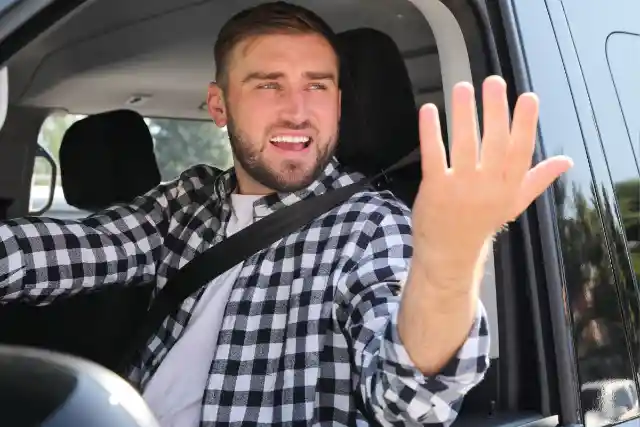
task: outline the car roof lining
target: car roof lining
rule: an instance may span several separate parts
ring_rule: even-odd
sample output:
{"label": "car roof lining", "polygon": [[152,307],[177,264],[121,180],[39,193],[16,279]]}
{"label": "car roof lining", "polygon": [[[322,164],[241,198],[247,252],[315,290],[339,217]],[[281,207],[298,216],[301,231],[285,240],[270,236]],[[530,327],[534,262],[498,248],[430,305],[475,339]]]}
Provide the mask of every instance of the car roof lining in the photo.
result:
{"label": "car roof lining", "polygon": [[[119,108],[132,108],[146,116],[203,119],[210,118],[203,107],[207,86],[214,76],[213,46],[218,29],[232,14],[257,3],[253,1],[152,0],[131,2],[123,0],[97,0],[90,3],[61,25],[46,33],[12,58],[9,63],[11,103],[88,114]],[[430,102],[443,105],[440,66],[433,33],[422,15],[410,1],[403,0],[307,0],[296,2],[317,12],[338,32],[353,28],[368,27],[380,30],[391,36],[404,54],[418,104]],[[143,94],[143,104],[131,105],[126,101]]]}

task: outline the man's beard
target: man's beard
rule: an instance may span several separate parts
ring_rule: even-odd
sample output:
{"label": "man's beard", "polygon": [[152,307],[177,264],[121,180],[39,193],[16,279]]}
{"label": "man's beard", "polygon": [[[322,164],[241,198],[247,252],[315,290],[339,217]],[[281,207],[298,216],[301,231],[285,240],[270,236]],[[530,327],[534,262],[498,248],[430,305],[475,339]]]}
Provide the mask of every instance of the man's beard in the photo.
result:
{"label": "man's beard", "polygon": [[[252,143],[237,127],[231,115],[228,113],[227,129],[233,154],[235,158],[251,178],[265,187],[280,193],[286,193],[295,192],[308,186],[320,176],[334,154],[336,146],[337,132],[328,144],[320,145],[317,141],[313,141],[312,149],[316,150],[315,163],[309,167],[292,160],[280,161],[281,167],[279,171],[268,165],[262,155],[264,149],[259,149],[260,145]],[[283,129],[302,130],[310,127],[308,123],[297,125],[290,122],[283,122],[278,124],[277,129]]]}

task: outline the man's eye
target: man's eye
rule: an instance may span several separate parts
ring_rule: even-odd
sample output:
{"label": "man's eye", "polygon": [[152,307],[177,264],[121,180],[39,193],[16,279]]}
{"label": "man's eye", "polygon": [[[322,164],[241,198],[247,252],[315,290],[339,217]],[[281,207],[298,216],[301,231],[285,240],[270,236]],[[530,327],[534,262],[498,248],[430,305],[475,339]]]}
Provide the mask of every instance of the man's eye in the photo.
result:
{"label": "man's eye", "polygon": [[327,88],[328,87],[324,84],[320,83],[313,83],[308,87],[312,90],[326,90]]}
{"label": "man's eye", "polygon": [[274,82],[268,82],[270,83],[265,83],[258,85],[258,88],[261,89],[278,89],[279,87],[278,83]]}

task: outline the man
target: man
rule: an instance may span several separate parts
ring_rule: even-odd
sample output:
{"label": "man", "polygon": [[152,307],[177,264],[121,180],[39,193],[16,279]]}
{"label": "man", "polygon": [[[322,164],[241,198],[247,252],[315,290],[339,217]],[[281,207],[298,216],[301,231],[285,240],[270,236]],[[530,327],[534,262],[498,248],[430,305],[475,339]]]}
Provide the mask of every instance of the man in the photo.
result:
{"label": "man", "polygon": [[[307,226],[232,269],[186,301],[178,314],[167,319],[130,373],[163,426],[268,425],[449,425],[455,419],[457,406],[465,394],[482,379],[488,363],[488,328],[478,296],[484,261],[492,237],[507,222],[516,217],[572,163],[566,157],[551,158],[529,170],[534,145],[538,106],[534,94],[520,96],[510,128],[504,81],[493,76],[484,83],[484,135],[480,153],[476,133],[473,87],[464,82],[454,88],[451,168],[446,163],[436,108],[427,104],[420,112],[423,177],[413,212],[388,193],[364,191]],[[0,294],[4,302],[19,299],[45,302],[89,288],[156,278],[159,287],[190,259],[244,227],[278,209],[359,180],[362,176],[344,174],[333,155],[337,140],[340,109],[339,68],[332,31],[312,12],[286,3],[263,4],[234,16],[223,28],[216,43],[217,82],[209,87],[208,108],[217,126],[227,126],[234,153],[235,169],[215,178],[212,168],[198,165],[126,206],[112,208],[81,222],[25,218],[0,225]]]}

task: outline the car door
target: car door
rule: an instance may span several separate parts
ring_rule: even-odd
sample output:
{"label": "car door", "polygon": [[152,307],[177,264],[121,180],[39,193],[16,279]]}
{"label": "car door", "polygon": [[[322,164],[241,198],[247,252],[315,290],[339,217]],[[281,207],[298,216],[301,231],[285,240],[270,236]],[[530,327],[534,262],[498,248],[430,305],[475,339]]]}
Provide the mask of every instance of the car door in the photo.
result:
{"label": "car door", "polygon": [[[616,0],[605,3],[591,0],[563,0],[561,4],[571,43],[566,49],[565,56],[571,57],[581,74],[571,83],[584,99],[585,108],[580,111],[580,120],[595,128],[587,140],[600,206],[600,219],[604,225],[609,259],[614,268],[608,282],[598,284],[600,288],[615,288],[616,298],[612,295],[607,308],[601,314],[611,325],[613,308],[618,302],[623,321],[616,324],[620,335],[620,344],[624,336],[627,343],[626,350],[620,345],[617,351],[613,348],[603,354],[601,344],[595,345],[583,359],[597,367],[603,373],[583,372],[583,377],[609,376],[605,384],[621,377],[637,381],[640,358],[640,311],[638,301],[638,282],[640,278],[640,249],[638,245],[640,230],[640,74],[637,67],[640,54],[640,3],[633,0]],[[618,406],[614,398],[612,416],[606,416],[606,425],[640,417],[636,393],[632,393],[634,399]],[[624,371],[620,365],[607,371],[602,369],[603,357],[624,360]],[[595,408],[583,407],[585,413],[593,412]]]}
{"label": "car door", "polygon": [[[620,55],[622,75],[615,84],[608,63],[612,52],[625,51],[624,47],[609,48],[610,35],[617,32],[626,34],[640,28],[637,2],[620,0],[606,3],[580,0],[525,2],[504,0],[500,2],[518,34],[510,39],[513,55],[516,59],[515,78],[521,92],[533,89],[541,98],[539,156],[565,154],[574,159],[576,165],[536,202],[536,213],[545,254],[544,269],[549,295],[559,380],[560,424],[608,425],[626,421],[633,425],[637,416],[638,312],[637,281],[631,265],[629,238],[625,236],[624,217],[632,233],[636,206],[634,179],[638,180],[637,153],[633,148],[633,129],[621,106],[615,85],[633,86],[633,63],[639,55]],[[629,106],[638,100],[629,95],[624,97]]]}

